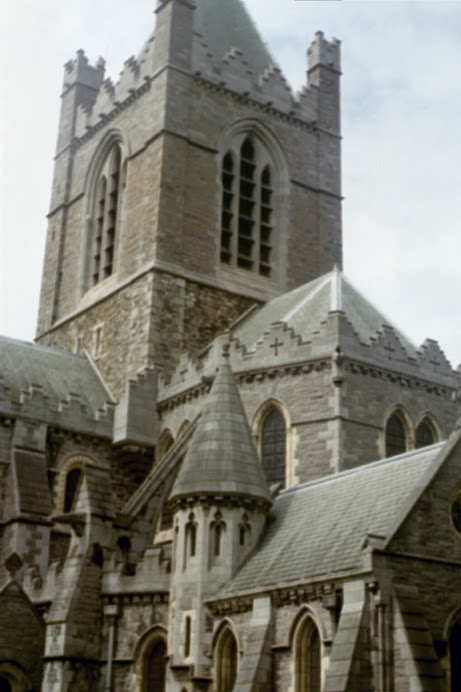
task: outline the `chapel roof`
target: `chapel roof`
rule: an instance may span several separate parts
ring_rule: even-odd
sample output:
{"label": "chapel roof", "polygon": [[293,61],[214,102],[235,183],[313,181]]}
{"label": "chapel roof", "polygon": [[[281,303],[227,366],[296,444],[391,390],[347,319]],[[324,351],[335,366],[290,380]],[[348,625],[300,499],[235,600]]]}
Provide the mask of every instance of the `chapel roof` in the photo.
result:
{"label": "chapel roof", "polygon": [[368,534],[386,539],[395,529],[396,520],[400,518],[413,498],[415,491],[422,487],[443,456],[444,443],[437,444],[366,465],[285,490],[277,498],[268,522],[265,534],[258,549],[220,593],[220,597],[267,587],[272,587],[355,570],[362,567],[362,551]]}
{"label": "chapel roof", "polygon": [[272,504],[270,493],[254,444],[246,416],[228,359],[227,354],[221,357],[221,362],[210,393],[199,420],[193,437],[175,482],[170,499],[207,494],[244,497],[263,501],[266,504]]}
{"label": "chapel roof", "polygon": [[29,391],[31,387],[39,387],[51,406],[57,408],[72,395],[76,395],[91,414],[104,407],[112,398],[94,367],[87,357],[32,343],[0,336],[0,377],[13,400],[20,400],[23,394]]}
{"label": "chapel roof", "polygon": [[236,325],[231,332],[250,352],[274,322],[283,322],[305,341],[309,340],[320,328],[321,323],[325,321],[329,312],[334,311],[343,312],[362,342],[369,343],[384,326],[391,327],[409,356],[415,356],[417,351],[415,345],[397,328],[361,293],[354,287],[350,281],[338,268],[270,301]]}
{"label": "chapel roof", "polygon": [[194,20],[196,29],[203,37],[213,57],[214,61],[218,63],[230,49],[235,48],[240,50],[250,69],[257,75],[261,74],[276,63],[270,54],[244,4],[241,0],[197,0]]}

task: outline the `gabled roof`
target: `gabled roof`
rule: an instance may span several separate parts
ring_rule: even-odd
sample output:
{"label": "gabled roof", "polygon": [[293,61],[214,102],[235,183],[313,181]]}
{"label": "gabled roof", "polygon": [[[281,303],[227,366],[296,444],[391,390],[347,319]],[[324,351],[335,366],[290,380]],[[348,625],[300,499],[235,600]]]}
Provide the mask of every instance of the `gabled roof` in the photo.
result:
{"label": "gabled roof", "polygon": [[333,271],[297,288],[270,301],[256,312],[249,315],[247,319],[241,321],[232,331],[232,336],[236,338],[250,350],[274,322],[283,322],[304,340],[309,340],[315,332],[319,330],[321,323],[325,321],[330,311],[343,311],[362,342],[369,343],[384,326],[391,326],[409,356],[416,356],[416,346],[358,291],[338,268]]}
{"label": "gabled roof", "polygon": [[267,505],[273,504],[262,468],[258,458],[246,416],[228,359],[228,351],[222,356],[219,369],[188,450],[175,482],[170,499],[188,498],[203,495],[215,495],[235,496],[260,500]]}
{"label": "gabled roof", "polygon": [[395,521],[402,513],[415,489],[420,486],[432,464],[437,465],[445,443],[439,443],[432,446],[366,465],[283,491],[276,500],[263,540],[255,553],[221,592],[220,597],[261,588],[267,588],[355,570],[362,568],[362,550],[368,534],[385,538],[395,527]]}
{"label": "gabled roof", "polygon": [[258,76],[275,64],[266,46],[262,40],[255,25],[241,0],[198,0],[194,18],[195,28],[203,37],[216,63],[219,63],[228,51],[233,48],[239,49],[248,63],[248,67]]}
{"label": "gabled roof", "polygon": [[0,337],[0,376],[4,384],[10,391],[11,398],[17,400],[33,386],[40,386],[44,396],[48,397],[50,406],[56,408],[72,394],[78,395],[82,403],[92,412],[102,409],[111,398],[110,394],[103,384],[94,367],[86,357],[55,349],[5,337]]}

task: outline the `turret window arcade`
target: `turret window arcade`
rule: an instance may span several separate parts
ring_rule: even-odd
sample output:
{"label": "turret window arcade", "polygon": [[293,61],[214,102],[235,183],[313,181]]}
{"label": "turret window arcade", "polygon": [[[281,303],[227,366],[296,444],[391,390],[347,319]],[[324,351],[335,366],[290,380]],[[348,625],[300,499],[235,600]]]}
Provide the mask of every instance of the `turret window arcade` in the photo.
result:
{"label": "turret window arcade", "polygon": [[222,161],[221,260],[225,264],[250,271],[265,277],[272,277],[274,268],[274,234],[273,230],[274,216],[273,165],[268,153],[262,142],[252,134],[247,134],[238,148],[225,154]]}

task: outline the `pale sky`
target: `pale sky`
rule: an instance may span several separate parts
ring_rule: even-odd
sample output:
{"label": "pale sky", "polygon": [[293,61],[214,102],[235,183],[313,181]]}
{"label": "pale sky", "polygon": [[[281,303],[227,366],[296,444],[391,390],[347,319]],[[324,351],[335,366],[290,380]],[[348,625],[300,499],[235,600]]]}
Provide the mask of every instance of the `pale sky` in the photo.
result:
{"label": "pale sky", "polygon": [[[342,89],[344,268],[349,279],[418,346],[428,337],[438,340],[454,367],[461,361],[461,330],[458,323],[461,312],[460,266],[461,136],[461,2],[408,0],[246,0],[247,6],[279,66],[296,92],[305,81],[306,51],[318,28],[342,41]],[[107,74],[116,82],[124,61],[138,52],[153,28],[155,0],[23,0],[0,4],[0,67],[0,334],[30,341],[34,336],[59,108],[63,65],[82,47],[93,64],[101,54],[107,61]]]}

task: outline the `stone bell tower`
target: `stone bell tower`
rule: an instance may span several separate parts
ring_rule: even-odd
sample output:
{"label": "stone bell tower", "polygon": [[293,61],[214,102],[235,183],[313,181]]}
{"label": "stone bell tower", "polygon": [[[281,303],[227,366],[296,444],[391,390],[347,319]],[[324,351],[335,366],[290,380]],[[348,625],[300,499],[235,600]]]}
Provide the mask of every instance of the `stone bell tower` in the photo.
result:
{"label": "stone bell tower", "polygon": [[339,121],[339,44],[317,33],[308,54],[307,83],[296,97],[257,32],[241,0],[227,0],[218,4],[209,0],[165,0],[157,3],[155,28],[138,57],[127,60],[116,84],[105,76],[103,60],[92,66],[82,51],[65,65],[61,110],[37,330],[38,342],[73,351],[88,350],[117,398],[124,389],[126,380],[144,367],[160,364],[168,373],[183,352],[195,353],[254,303],[261,303],[341,264],[340,126]]}

